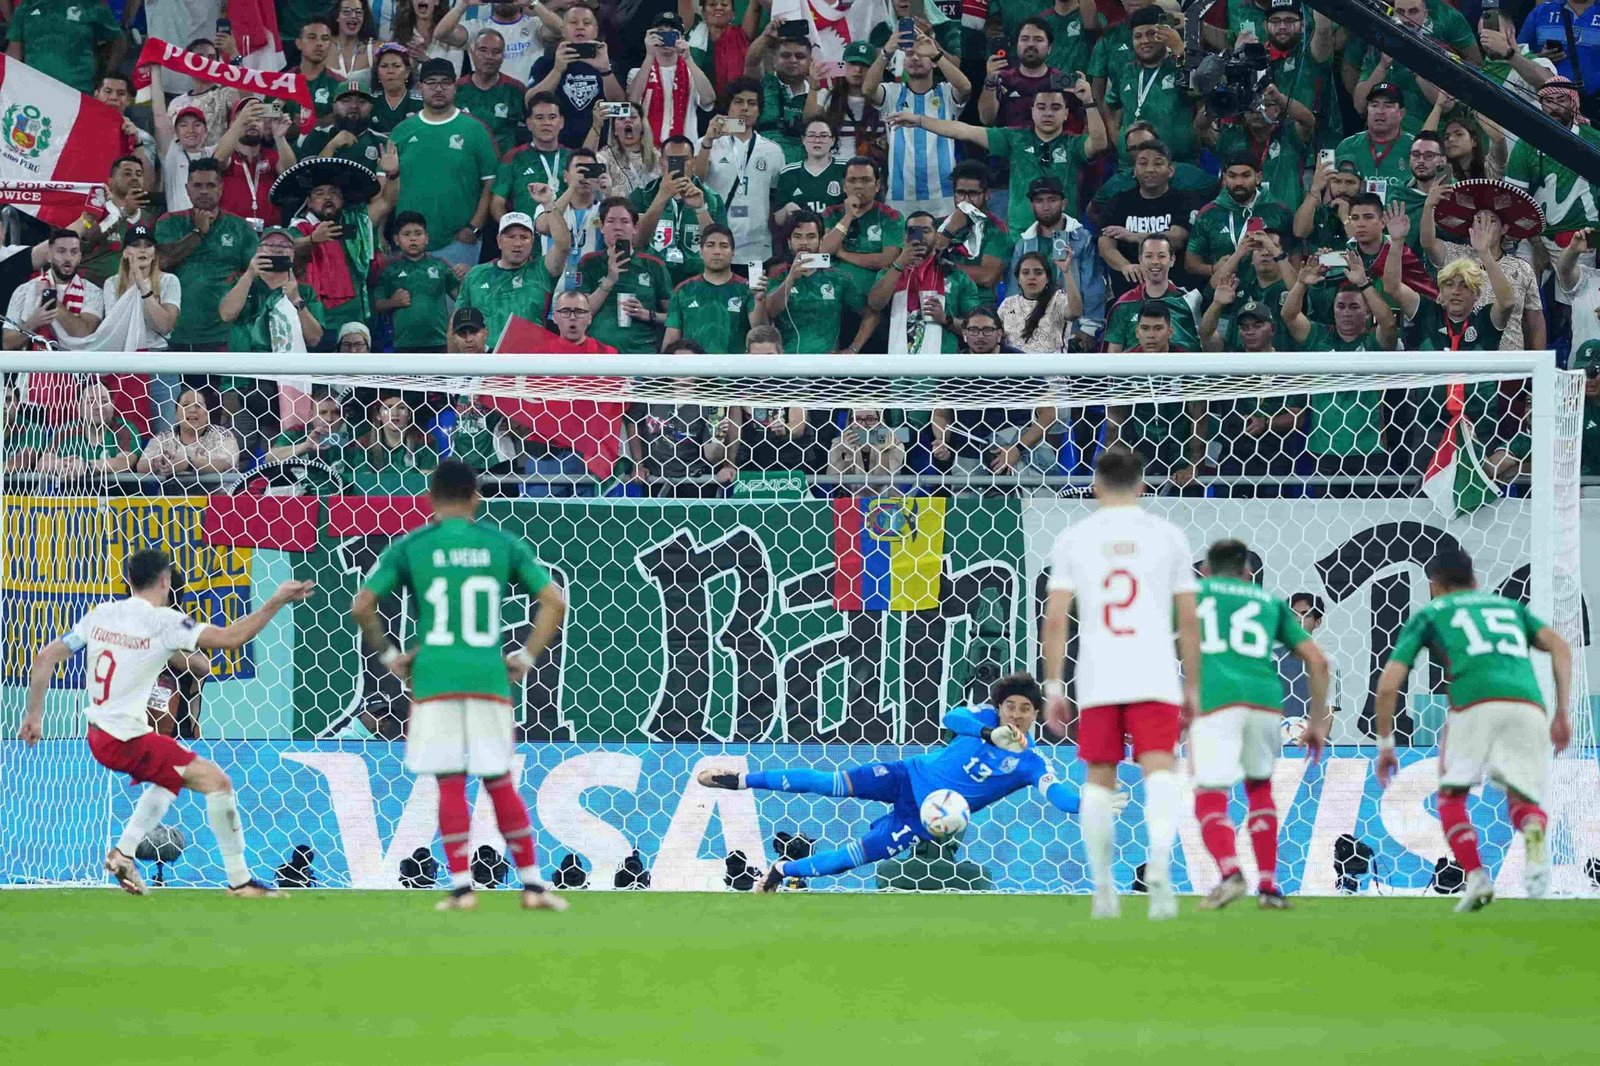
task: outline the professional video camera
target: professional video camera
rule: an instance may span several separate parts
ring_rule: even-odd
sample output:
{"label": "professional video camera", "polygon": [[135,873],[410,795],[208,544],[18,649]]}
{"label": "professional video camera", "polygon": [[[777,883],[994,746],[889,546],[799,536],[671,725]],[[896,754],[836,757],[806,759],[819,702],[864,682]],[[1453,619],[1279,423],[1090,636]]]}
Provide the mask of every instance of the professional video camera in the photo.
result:
{"label": "professional video camera", "polygon": [[1257,41],[1238,46],[1229,52],[1203,55],[1190,74],[1190,87],[1204,99],[1208,112],[1216,118],[1231,118],[1258,107],[1271,78],[1271,62],[1264,45]]}

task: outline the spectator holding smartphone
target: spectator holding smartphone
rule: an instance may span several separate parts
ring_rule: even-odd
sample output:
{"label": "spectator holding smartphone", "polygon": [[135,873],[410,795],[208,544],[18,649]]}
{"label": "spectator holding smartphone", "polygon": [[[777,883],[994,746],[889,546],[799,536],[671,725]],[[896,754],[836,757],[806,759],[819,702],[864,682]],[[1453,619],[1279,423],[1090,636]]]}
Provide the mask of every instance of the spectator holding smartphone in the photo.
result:
{"label": "spectator holding smartphone", "polygon": [[607,44],[599,38],[599,25],[594,10],[575,1],[562,15],[562,43],[536,61],[530,74],[529,96],[544,92],[556,92],[564,120],[561,142],[574,148],[584,143],[594,120],[594,106],[599,100],[624,101],[626,95],[613,69]]}
{"label": "spectator holding smartphone", "polygon": [[607,183],[608,173],[590,148],[580,148],[572,152],[567,166],[566,189],[547,207],[538,204],[533,214],[535,233],[540,237],[540,254],[546,254],[552,245],[552,221],[543,217],[547,210],[560,212],[571,235],[571,245],[567,255],[566,276],[561,288],[575,288],[579,263],[583,257],[601,250],[601,244],[597,204],[606,197],[600,190]]}
{"label": "spectator holding smartphone", "polygon": [[[761,108],[756,128],[781,148],[785,164],[803,159],[800,136],[806,101],[813,89],[811,30],[806,21],[773,19],[753,42],[746,55],[744,79],[759,79]],[[764,73],[764,61],[770,49],[774,58],[772,73]]]}
{"label": "spectator holding smartphone", "polygon": [[673,137],[685,137],[692,144],[699,136],[699,111],[710,107],[715,99],[712,83],[693,56],[681,16],[672,12],[664,12],[655,18],[645,36],[647,51],[645,64],[629,73],[627,98],[642,109],[659,146]]}
{"label": "spectator holding smartphone", "polygon": [[755,130],[763,108],[763,84],[747,78],[734,81],[729,87],[725,114],[712,118],[692,168],[726,202],[727,222],[745,256],[763,262],[772,255],[769,221],[772,213],[771,190],[786,164],[783,148]]}
{"label": "spectator holding smartphone", "polygon": [[882,409],[862,408],[852,412],[850,420],[828,448],[827,474],[833,478],[866,478],[865,482],[843,487],[847,495],[869,495],[888,486],[905,465],[906,450],[895,431],[884,423]]}
{"label": "spectator holding smartphone", "polygon": [[[1531,50],[1535,56],[1552,62],[1559,77],[1572,80],[1576,69],[1582,76],[1583,84],[1593,91],[1600,87],[1600,5],[1591,0],[1542,0],[1524,19],[1517,40]],[[1566,23],[1570,19],[1578,51],[1575,57],[1567,54],[1567,34]]]}
{"label": "spectator holding smartphone", "polygon": [[[65,336],[79,338],[91,335],[104,317],[104,292],[98,284],[89,284],[78,272],[82,257],[82,239],[75,230],[54,230],[48,241],[48,264],[41,275],[19,286],[12,292],[5,316],[12,322],[21,323],[26,332],[53,339]],[[28,350],[34,342],[8,325],[3,333],[4,350]]]}
{"label": "spectator holding smartphone", "polygon": [[587,295],[592,321],[589,331],[594,338],[622,353],[658,352],[672,286],[665,264],[653,254],[636,250],[639,217],[636,207],[625,197],[611,197],[601,203],[598,209],[604,250],[585,257],[579,264],[580,287]]}
{"label": "spectator holding smartphone", "polygon": [[[844,305],[862,306],[867,292],[859,287],[854,275],[821,265],[826,258],[819,253],[825,223],[820,216],[803,210],[790,221],[789,246],[792,263],[768,277],[765,301],[768,319],[780,330],[785,353],[832,353],[841,351]],[[858,355],[875,328],[879,317],[871,313],[862,316],[856,335],[842,351]]]}
{"label": "spectator holding smartphone", "polygon": [[640,213],[638,232],[650,235],[650,250],[664,261],[673,285],[678,286],[702,271],[701,245],[707,227],[727,224],[726,208],[721,196],[706,187],[688,169],[694,155],[694,143],[685,137],[672,137],[662,147],[667,174],[631,197],[631,201]]}
{"label": "spectator holding smartphone", "polygon": [[1021,23],[1014,38],[1015,48],[1014,56],[1009,58],[1002,53],[991,56],[988,61],[983,91],[979,97],[978,110],[983,125],[1021,128],[1031,121],[1032,100],[1039,90],[1049,87],[1060,73],[1047,65],[1053,46],[1053,31],[1041,17],[1030,17]]}
{"label": "spectator holding smartphone", "polygon": [[294,234],[286,228],[274,226],[265,231],[247,268],[221,299],[216,312],[223,323],[232,323],[228,351],[255,353],[305,353],[320,343],[324,330],[325,312],[312,287],[298,281],[294,269]]}
{"label": "spectator holding smartphone", "polygon": [[90,282],[101,284],[116,272],[125,235],[131,227],[149,228],[155,224],[155,215],[150,206],[151,196],[145,184],[146,167],[138,156],[124,155],[113,161],[106,183],[107,197],[107,215],[83,235],[84,259],[78,270]]}
{"label": "spectator holding smartphone", "polygon": [[961,321],[968,313],[988,301],[963,271],[945,262],[934,246],[934,216],[922,210],[907,216],[904,245],[867,295],[867,306],[876,313],[889,312],[888,354],[954,354],[958,348]]}
{"label": "spectator holding smartphone", "polygon": [[257,98],[242,98],[235,107],[230,125],[218,142],[213,154],[222,169],[222,210],[245,219],[258,233],[280,222],[279,208],[272,203],[268,194],[277,176],[297,161],[296,151],[287,141],[290,119],[276,104],[268,105]]}

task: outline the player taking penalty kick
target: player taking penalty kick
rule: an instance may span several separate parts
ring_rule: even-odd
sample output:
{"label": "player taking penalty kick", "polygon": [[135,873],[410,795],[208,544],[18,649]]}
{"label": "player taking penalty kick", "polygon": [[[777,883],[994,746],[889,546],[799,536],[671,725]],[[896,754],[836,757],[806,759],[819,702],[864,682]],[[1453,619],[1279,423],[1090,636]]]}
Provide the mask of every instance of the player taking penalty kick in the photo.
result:
{"label": "player taking penalty kick", "polygon": [[120,838],[103,863],[125,891],[138,896],[147,891],[133,858],[137,845],[159,824],[180,790],[188,788],[205,795],[209,822],[222,854],[230,896],[254,898],[280,895],[254,877],[245,859],[244,839],[232,782],[219,766],[150,727],[148,709],[154,688],[166,666],[203,676],[210,671],[208,652],[239,649],[256,636],[285,604],[306,599],[314,589],[312,582],[288,582],[280,586],[262,607],[224,628],[197,622],[172,607],[183,586],[166,552],[154,548],[135,551],[125,561],[124,574],[131,596],[94,607],[67,633],[40,649],[30,668],[27,710],[18,736],[31,747],[41,739],[45,696],[56,668],[80,651],[86,651],[87,743],[97,762],[146,786]]}
{"label": "player taking penalty kick", "polygon": [[[1092,490],[1100,505],[1093,514],[1063,531],[1054,545],[1042,645],[1048,712],[1053,720],[1065,724],[1069,711],[1063,682],[1070,609],[1077,599],[1080,633],[1077,678],[1079,755],[1088,765],[1080,821],[1095,890],[1091,917],[1119,917],[1120,904],[1112,872],[1116,772],[1128,736],[1145,781],[1148,911],[1150,919],[1172,919],[1178,911],[1169,871],[1181,800],[1172,756],[1184,723],[1180,699],[1191,714],[1197,703],[1200,665],[1194,578],[1189,545],[1178,527],[1140,508],[1138,500],[1143,490],[1143,459],[1126,445],[1114,444],[1097,459]],[[1174,621],[1184,671],[1181,686],[1174,646]]]}
{"label": "player taking penalty kick", "polygon": [[1289,903],[1276,884],[1278,820],[1271,787],[1272,771],[1281,747],[1283,683],[1272,653],[1280,643],[1306,664],[1310,688],[1310,715],[1301,739],[1314,763],[1321,756],[1328,731],[1327,692],[1330,673],[1326,657],[1306,633],[1286,603],[1253,584],[1247,545],[1232,538],[1213,543],[1207,552],[1207,577],[1199,582],[1196,612],[1200,632],[1201,674],[1199,713],[1190,725],[1189,745],[1195,791],[1194,809],[1205,846],[1216,861],[1222,880],[1200,904],[1201,909],[1219,909],[1247,894],[1247,887],[1235,853],[1236,831],[1227,814],[1230,790],[1243,776],[1248,804],[1247,823],[1259,873],[1259,904],[1262,909],[1286,910]]}
{"label": "player taking penalty kick", "polygon": [[[524,908],[564,910],[568,904],[547,889],[538,867],[530,818],[510,772],[515,745],[511,693],[558,632],[565,609],[564,596],[526,542],[475,520],[479,499],[476,471],[459,460],[444,460],[431,475],[429,496],[435,520],[388,546],[352,603],[351,612],[368,646],[378,651],[384,666],[409,683],[412,702],[406,741],[406,766],[413,773],[435,776],[439,790],[439,823],[452,889],[438,905],[439,910],[473,910],[476,906],[468,852],[470,821],[465,776],[478,775],[491,798],[498,826],[518,871]],[[403,588],[412,594],[420,643],[408,653],[390,645],[378,613],[379,600]],[[524,647],[503,653],[502,607],[517,589],[538,601],[538,612]]]}
{"label": "player taking penalty kick", "polygon": [[[1446,842],[1466,875],[1465,893],[1455,909],[1458,913],[1476,911],[1493,902],[1494,886],[1479,857],[1477,835],[1466,810],[1468,791],[1487,777],[1505,789],[1512,827],[1522,834],[1525,846],[1525,887],[1529,898],[1547,895],[1551,873],[1546,833],[1548,819],[1541,805],[1547,787],[1553,754],[1564,750],[1572,738],[1568,709],[1572,656],[1566,640],[1517,601],[1478,590],[1470,556],[1458,548],[1444,548],[1425,567],[1433,600],[1409,618],[1379,679],[1375,708],[1378,757],[1376,769],[1380,784],[1386,788],[1398,769],[1393,728],[1396,702],[1420,651],[1425,649],[1446,674],[1449,711],[1440,744],[1438,812]],[[1530,647],[1549,653],[1555,685],[1555,714],[1549,716],[1530,658]]]}
{"label": "player taking penalty kick", "polygon": [[[748,772],[703,769],[696,778],[704,788],[753,789],[874,800],[892,805],[892,810],[874,821],[863,838],[842,848],[816,853],[806,859],[773,862],[756,891],[774,892],[786,877],[813,877],[833,875],[894,856],[920,840],[932,839],[921,822],[920,805],[931,792],[949,788],[964,796],[973,812],[1029,785],[1036,787],[1046,801],[1067,814],[1078,811],[1079,794],[1071,785],[1059,779],[1049,761],[1029,746],[1043,696],[1035,680],[1024,672],[1001,678],[991,688],[989,704],[975,709],[953,708],[941,723],[956,737],[940,751],[898,762],[869,764],[835,773],[803,768]],[[1128,802],[1125,792],[1110,798],[1115,810]]]}

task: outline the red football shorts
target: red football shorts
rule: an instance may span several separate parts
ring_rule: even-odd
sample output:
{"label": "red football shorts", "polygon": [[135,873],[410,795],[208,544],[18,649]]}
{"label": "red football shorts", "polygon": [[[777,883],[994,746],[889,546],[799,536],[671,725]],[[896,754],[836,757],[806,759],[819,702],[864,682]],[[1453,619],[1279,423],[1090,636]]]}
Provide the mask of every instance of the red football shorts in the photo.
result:
{"label": "red football shorts", "polygon": [[1116,763],[1122,760],[1126,752],[1125,738],[1131,738],[1134,759],[1147,752],[1163,751],[1170,753],[1174,751],[1181,733],[1181,712],[1178,705],[1164,702],[1145,701],[1133,703],[1095,706],[1081,709],[1078,732],[1079,758],[1086,763]]}
{"label": "red football shorts", "polygon": [[171,737],[152,732],[124,741],[90,725],[87,738],[90,749],[97,762],[113,771],[127,773],[134,783],[152,783],[176,794],[185,786],[178,769],[194,761],[198,756]]}

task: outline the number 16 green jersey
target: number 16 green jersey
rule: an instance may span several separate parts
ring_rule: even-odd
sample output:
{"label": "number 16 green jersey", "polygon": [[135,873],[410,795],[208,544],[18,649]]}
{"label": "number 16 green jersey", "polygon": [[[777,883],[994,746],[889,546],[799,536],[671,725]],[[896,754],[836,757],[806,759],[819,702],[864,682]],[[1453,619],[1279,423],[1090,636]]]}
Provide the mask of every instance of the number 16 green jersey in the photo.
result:
{"label": "number 16 green jersey", "polygon": [[1442,595],[1411,616],[1399,635],[1390,660],[1412,667],[1420,650],[1425,648],[1445,672],[1450,709],[1455,712],[1484,701],[1522,701],[1542,708],[1546,705],[1528,654],[1533,638],[1546,624],[1518,602],[1489,592],[1465,590]]}
{"label": "number 16 green jersey", "polygon": [[414,531],[387,547],[364,586],[380,599],[402,588],[413,593],[416,615],[417,652],[412,671],[413,700],[478,698],[510,702],[510,688],[503,661],[502,607],[515,589],[535,598],[552,579],[525,541],[466,518],[448,518]]}
{"label": "number 16 green jersey", "polygon": [[1284,686],[1273,653],[1279,643],[1290,649],[1310,639],[1292,610],[1281,600],[1248,581],[1229,577],[1206,577],[1198,583],[1196,610],[1201,640],[1200,714],[1231,706],[1247,706],[1281,715],[1284,701]]}

